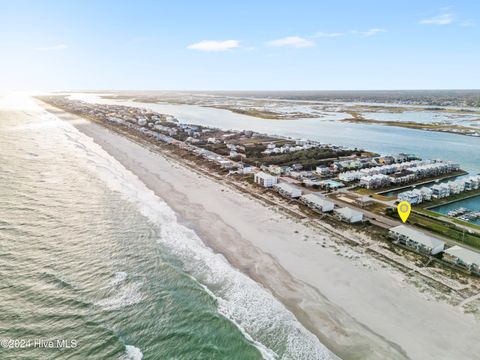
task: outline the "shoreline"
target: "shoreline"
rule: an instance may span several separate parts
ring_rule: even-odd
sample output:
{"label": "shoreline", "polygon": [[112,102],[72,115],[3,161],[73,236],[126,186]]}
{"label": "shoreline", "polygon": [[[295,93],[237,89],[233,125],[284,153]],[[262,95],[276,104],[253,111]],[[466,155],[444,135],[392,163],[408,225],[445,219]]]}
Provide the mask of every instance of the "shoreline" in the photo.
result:
{"label": "shoreline", "polygon": [[425,124],[412,122],[392,121],[387,121],[375,120],[363,118],[353,118],[349,119],[343,119],[339,121],[359,124],[372,125],[377,125],[394,127],[405,128],[424,131],[428,131],[453,134],[474,137],[479,137],[480,132],[480,128],[469,127],[461,125],[451,125],[447,124],[443,125],[439,124]]}
{"label": "shoreline", "polygon": [[[69,122],[96,142],[139,178],[171,207],[175,210],[182,222],[196,231],[208,246],[225,256],[230,263],[267,288],[326,346],[344,359],[381,358],[401,359],[410,358],[450,358],[460,354],[449,354],[448,350],[472,347],[478,325],[470,316],[463,316],[471,330],[462,329],[461,320],[454,319],[462,313],[445,307],[450,305],[435,303],[435,311],[416,293],[408,288],[407,295],[408,301],[422,307],[428,307],[431,316],[441,316],[446,310],[450,311],[442,326],[450,326],[448,343],[444,337],[441,342],[435,342],[432,336],[441,334],[435,326],[438,319],[430,318],[428,341],[421,341],[417,338],[428,331],[416,328],[409,334],[409,326],[418,322],[415,316],[394,316],[386,313],[397,311],[400,306],[394,304],[405,285],[385,270],[382,274],[370,269],[365,270],[331,250],[331,234],[306,228],[300,221],[295,222],[242,194],[199,174],[104,127],[73,115],[57,110],[53,114]],[[326,249],[318,245],[312,238],[328,243]],[[369,291],[383,298],[373,304],[375,297]],[[360,296],[353,302],[342,298]],[[463,352],[461,357],[468,358],[469,353]],[[421,320],[420,309],[414,309]],[[394,295],[386,293],[390,290],[395,291]],[[381,305],[378,311],[373,305]],[[395,327],[403,322],[402,328]]]}
{"label": "shoreline", "polygon": [[[177,105],[199,106],[208,108],[225,110],[234,113],[253,117],[258,119],[273,120],[318,119],[322,117],[308,113],[286,114],[279,112],[262,110],[247,107],[243,108],[232,105],[226,105],[206,104],[184,101],[173,101],[166,99],[150,99],[147,97],[114,95],[112,96],[100,96],[105,99],[116,100],[127,100],[142,103]],[[365,118],[357,108],[349,109],[348,107],[341,110],[332,112],[340,114],[344,113],[352,116],[348,118],[337,119],[341,122],[346,122],[359,124],[388,126],[412,129],[416,130],[429,131],[475,137],[480,137],[480,128],[469,126],[454,124],[430,124],[413,122],[397,121],[387,121]],[[413,111],[421,112],[429,109],[421,108],[408,108],[394,107],[394,109],[401,109],[403,110],[394,112]],[[382,108],[381,103],[377,106],[370,105],[366,108],[374,108],[378,107]],[[448,113],[453,109],[443,109],[438,111]],[[471,109],[471,113],[480,115],[477,111]],[[279,101],[279,99],[268,99],[271,100]],[[378,111],[370,111],[375,114]],[[472,121],[479,121],[479,118]],[[389,111],[393,112],[391,107]],[[385,108],[389,109],[387,105]],[[361,106],[360,104],[355,106]]]}
{"label": "shoreline", "polygon": [[471,194],[462,198],[444,202],[443,203],[439,203],[432,205],[427,206],[429,207],[425,207],[426,210],[431,210],[438,207],[451,204],[454,203],[463,201],[469,199],[477,197],[480,197],[480,192],[476,192],[475,194]]}
{"label": "shoreline", "polygon": [[[309,120],[298,120],[298,128],[295,121],[278,122],[278,127],[272,127],[272,122],[267,120],[259,119],[254,122],[250,121],[248,117],[218,109],[210,109],[202,107],[174,105],[164,105],[148,103],[139,103],[132,101],[119,101],[103,99],[97,95],[75,93],[70,95],[64,94],[70,100],[80,100],[89,104],[114,105],[121,105],[171,115],[181,120],[182,124],[197,124],[208,127],[218,128],[224,131],[232,130],[241,131],[246,129],[261,133],[267,133],[274,136],[283,136],[308,139],[325,144],[334,144],[348,148],[356,148],[365,149],[383,155],[392,154],[400,152],[416,154],[423,158],[434,158],[440,156],[445,159],[450,160],[462,159],[461,167],[471,173],[480,171],[475,155],[467,159],[462,155],[474,151],[478,146],[473,137],[461,136],[447,133],[418,131],[413,129],[373,126],[345,123],[337,121],[313,122]],[[443,143],[453,141],[452,145],[446,153]],[[322,131],[317,127],[322,124]],[[429,144],[428,149],[424,144]]]}

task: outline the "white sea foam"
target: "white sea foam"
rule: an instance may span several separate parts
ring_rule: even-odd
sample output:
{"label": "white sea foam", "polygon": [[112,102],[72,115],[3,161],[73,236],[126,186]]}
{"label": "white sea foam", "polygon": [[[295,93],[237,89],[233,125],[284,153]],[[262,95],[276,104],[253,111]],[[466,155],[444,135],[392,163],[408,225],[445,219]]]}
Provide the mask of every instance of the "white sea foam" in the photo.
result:
{"label": "white sea foam", "polygon": [[[238,326],[248,339],[254,343],[265,358],[300,359],[330,359],[335,357],[313,334],[306,330],[288,310],[265,289],[229,264],[222,255],[216,254],[204,244],[194,231],[178,223],[175,213],[167,204],[158,197],[139,179],[88,137],[63,121],[65,133],[68,137],[69,142],[73,142],[77,149],[85,152],[86,164],[95,171],[111,190],[118,192],[131,202],[135,203],[142,214],[160,227],[161,236],[158,241],[169,248],[171,252],[183,261],[185,268],[195,279],[208,288],[215,289],[214,294],[217,301],[219,312]],[[141,295],[138,284],[127,284],[112,296],[96,304],[107,310],[117,309],[141,301]]]}
{"label": "white sea foam", "polygon": [[117,271],[106,287],[111,291],[112,295],[104,299],[97,301],[95,305],[100,307],[104,310],[108,311],[113,310],[117,310],[127,306],[133,305],[140,302],[144,298],[141,289],[142,284],[138,282],[134,283],[130,283],[126,282],[128,275],[125,271]]}
{"label": "white sea foam", "polygon": [[126,284],[119,289],[115,289],[113,295],[109,297],[96,302],[95,305],[100,307],[104,310],[108,311],[113,310],[117,310],[138,303],[143,299],[143,295],[141,291],[142,283],[134,283],[130,284]]}
{"label": "white sea foam", "polygon": [[[260,342],[254,339],[248,334],[244,328],[239,325],[239,323],[232,319],[232,321],[242,333],[248,340],[255,344],[255,345],[262,355],[263,359],[277,359],[278,357],[274,351],[270,349]],[[202,287],[212,298],[216,299],[218,303],[222,302],[224,300],[213,293],[207,286],[200,283]],[[192,277],[192,279],[196,281],[196,279]],[[221,314],[225,316],[227,314]]]}
{"label": "white sea foam", "polygon": [[125,348],[125,354],[122,360],[142,360],[143,358],[143,354],[140,349],[134,346],[130,345],[126,345]]}
{"label": "white sea foam", "polygon": [[122,271],[121,271],[114,273],[114,277],[111,281],[110,284],[113,286],[115,286],[125,281],[127,277],[127,273]]}

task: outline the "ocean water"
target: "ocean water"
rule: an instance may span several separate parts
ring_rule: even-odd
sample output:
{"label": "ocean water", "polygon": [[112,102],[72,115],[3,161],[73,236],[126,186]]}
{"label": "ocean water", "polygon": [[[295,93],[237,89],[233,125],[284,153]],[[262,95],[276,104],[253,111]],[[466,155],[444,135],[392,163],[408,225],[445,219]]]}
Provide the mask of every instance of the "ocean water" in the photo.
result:
{"label": "ocean water", "polygon": [[[0,339],[18,340],[0,343],[0,359],[291,359],[330,359],[335,357],[310,333],[265,289],[232,267],[223,257],[212,252],[193,231],[178,223],[174,212],[136,177],[87,137],[68,124],[45,112],[32,101],[24,97],[0,96]],[[42,346],[46,341],[55,341],[53,348]]]}

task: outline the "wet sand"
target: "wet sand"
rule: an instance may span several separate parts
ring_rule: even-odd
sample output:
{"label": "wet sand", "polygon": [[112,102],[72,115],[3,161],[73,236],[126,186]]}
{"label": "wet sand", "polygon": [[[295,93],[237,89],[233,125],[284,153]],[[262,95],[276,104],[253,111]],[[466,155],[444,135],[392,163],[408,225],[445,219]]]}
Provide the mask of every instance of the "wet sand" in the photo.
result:
{"label": "wet sand", "polygon": [[[199,233],[205,243],[217,252],[221,253],[235,266],[271,291],[312,332],[331,350],[344,359],[474,359],[480,351],[480,325],[472,315],[464,314],[462,310],[446,303],[428,299],[414,286],[406,282],[401,272],[388,268],[367,254],[357,254],[347,246],[338,245],[330,232],[310,228],[255,200],[246,195],[213,180],[99,125],[57,110],[55,114],[89,136],[141,180],[176,211],[181,221]],[[346,236],[353,237],[361,235],[347,231]]]}

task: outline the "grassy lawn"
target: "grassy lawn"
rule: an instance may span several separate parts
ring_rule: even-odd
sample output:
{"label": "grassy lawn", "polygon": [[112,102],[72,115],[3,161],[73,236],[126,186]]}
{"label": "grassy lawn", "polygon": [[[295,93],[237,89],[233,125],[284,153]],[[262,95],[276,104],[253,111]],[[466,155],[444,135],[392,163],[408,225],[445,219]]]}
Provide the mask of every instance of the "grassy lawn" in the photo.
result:
{"label": "grassy lawn", "polygon": [[397,198],[395,197],[391,197],[378,194],[373,194],[372,197],[373,198],[383,201],[387,201],[394,200]]}
{"label": "grassy lawn", "polygon": [[350,190],[360,195],[370,195],[375,193],[375,191],[371,189],[367,189],[362,187],[357,187]]}
{"label": "grassy lawn", "polygon": [[459,242],[462,242],[473,247],[480,248],[480,235],[470,234],[461,230],[450,224],[447,224],[441,221],[432,219],[416,214],[412,214],[409,219],[408,222],[412,224],[447,237]]}
{"label": "grassy lawn", "polygon": [[382,204],[376,202],[366,207],[366,210],[376,213],[380,215],[384,215],[385,214],[386,206]]}
{"label": "grassy lawn", "polygon": [[418,213],[423,214],[434,217],[438,217],[442,216],[442,215],[436,212],[422,208],[416,208],[412,210],[414,214],[415,212]]}
{"label": "grassy lawn", "polygon": [[376,193],[377,190],[372,189],[368,189],[361,187],[356,187],[351,190],[351,191],[357,193],[355,194],[370,196],[371,194],[371,197],[379,200],[386,201],[395,200],[396,198],[397,197],[392,197],[381,195]]}
{"label": "grassy lawn", "polygon": [[470,222],[464,221],[459,219],[453,218],[453,222],[466,226],[468,226],[474,229],[480,230],[480,225],[474,224]]}

